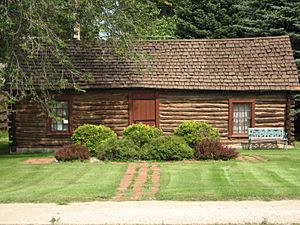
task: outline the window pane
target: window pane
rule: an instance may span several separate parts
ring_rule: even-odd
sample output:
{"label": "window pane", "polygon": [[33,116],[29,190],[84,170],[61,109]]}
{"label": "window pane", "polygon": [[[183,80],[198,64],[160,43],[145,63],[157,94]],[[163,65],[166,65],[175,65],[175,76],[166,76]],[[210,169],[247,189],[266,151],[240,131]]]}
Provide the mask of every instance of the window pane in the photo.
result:
{"label": "window pane", "polygon": [[66,101],[58,101],[54,106],[54,110],[53,108],[54,113],[57,118],[53,118],[51,121],[51,130],[54,131],[68,131],[69,129],[69,117],[68,106],[68,102]]}
{"label": "window pane", "polygon": [[233,106],[233,133],[242,134],[243,134],[247,133],[248,129],[251,125],[251,104],[249,103],[234,103]]}

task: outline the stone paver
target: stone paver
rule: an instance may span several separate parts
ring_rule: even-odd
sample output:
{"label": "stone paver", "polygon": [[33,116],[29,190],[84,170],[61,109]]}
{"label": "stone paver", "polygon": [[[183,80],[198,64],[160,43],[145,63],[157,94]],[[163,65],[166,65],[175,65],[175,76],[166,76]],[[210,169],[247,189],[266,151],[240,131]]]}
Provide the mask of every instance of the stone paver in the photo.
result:
{"label": "stone paver", "polygon": [[133,179],[135,172],[136,174],[136,169],[138,168],[138,164],[136,163],[130,163],[128,166],[127,170],[120,183],[119,186],[117,193],[111,200],[118,201],[124,200],[124,196],[125,192],[131,183]]}
{"label": "stone paver", "polygon": [[114,201],[137,200],[143,200],[147,199],[153,200],[159,188],[160,171],[159,164],[157,163],[150,164],[146,162],[141,163],[129,163],[127,170],[121,181],[117,192],[115,196],[110,200]]}
{"label": "stone paver", "polygon": [[74,203],[68,205],[46,204],[0,204],[0,225],[11,224],[50,224],[50,220],[53,218],[59,219],[60,224],[218,224],[228,224],[261,223],[264,219],[270,223],[279,223],[283,224],[300,223],[300,200],[287,200],[285,201],[271,201],[267,202],[263,201],[218,201],[214,202],[210,201],[205,202],[147,201],[134,201],[112,202],[114,201],[98,202]]}
{"label": "stone paver", "polygon": [[129,198],[132,200],[137,200],[141,199],[143,195],[143,191],[142,189],[145,184],[147,180],[148,167],[148,163],[142,163],[140,166],[140,168],[133,187],[133,192],[131,197]]}
{"label": "stone paver", "polygon": [[151,181],[152,181],[151,188],[150,198],[153,199],[155,198],[155,194],[157,193],[159,189],[160,173],[160,168],[158,164],[153,164],[151,169],[153,170]]}

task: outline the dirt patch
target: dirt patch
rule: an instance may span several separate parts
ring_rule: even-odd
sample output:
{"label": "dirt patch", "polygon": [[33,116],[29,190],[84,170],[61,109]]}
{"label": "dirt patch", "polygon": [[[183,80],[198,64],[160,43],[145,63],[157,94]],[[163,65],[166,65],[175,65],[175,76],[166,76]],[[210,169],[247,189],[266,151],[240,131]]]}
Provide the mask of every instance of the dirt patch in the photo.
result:
{"label": "dirt patch", "polygon": [[235,159],[241,161],[245,161],[245,158],[243,156],[239,156]]}
{"label": "dirt patch", "polygon": [[244,158],[248,161],[259,161],[253,156],[244,156]]}
{"label": "dirt patch", "polygon": [[48,164],[53,163],[58,161],[54,158],[32,158],[34,159],[29,159],[22,162],[22,164]]}
{"label": "dirt patch", "polygon": [[121,165],[128,164],[126,162],[111,162],[111,164]]}
{"label": "dirt patch", "polygon": [[261,156],[255,155],[257,156],[252,156],[254,157],[259,161],[261,161],[266,162],[267,160]]}
{"label": "dirt patch", "polygon": [[263,161],[261,162],[266,162],[267,160],[261,156],[254,155],[252,156],[238,156],[236,159],[240,161],[245,161],[256,162]]}

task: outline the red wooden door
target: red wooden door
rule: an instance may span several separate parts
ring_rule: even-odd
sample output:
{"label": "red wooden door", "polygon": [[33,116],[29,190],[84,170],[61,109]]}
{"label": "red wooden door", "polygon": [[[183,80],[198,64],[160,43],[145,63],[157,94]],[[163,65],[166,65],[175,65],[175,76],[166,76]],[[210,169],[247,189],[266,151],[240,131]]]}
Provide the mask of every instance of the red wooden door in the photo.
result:
{"label": "red wooden door", "polygon": [[159,119],[158,101],[157,94],[153,92],[134,92],[129,94],[129,122],[130,124],[143,123],[149,125],[155,126],[159,127],[159,124],[158,117]]}

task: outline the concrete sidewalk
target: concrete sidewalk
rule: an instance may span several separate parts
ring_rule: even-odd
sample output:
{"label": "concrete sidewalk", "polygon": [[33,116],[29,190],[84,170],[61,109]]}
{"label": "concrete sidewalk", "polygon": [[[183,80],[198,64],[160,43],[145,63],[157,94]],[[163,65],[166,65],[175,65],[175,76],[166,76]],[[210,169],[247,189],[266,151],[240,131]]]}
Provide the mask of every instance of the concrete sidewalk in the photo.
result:
{"label": "concrete sidewalk", "polygon": [[224,224],[232,223],[236,224],[247,223],[260,223],[265,219],[271,223],[300,223],[300,200],[290,200],[286,201],[272,201],[268,202],[260,201],[242,201],[238,202],[234,201],[198,202],[160,201],[154,201],[104,202],[72,203],[67,205],[47,204],[0,204],[0,224],[51,224],[49,221],[53,218],[59,218],[59,224],[213,224],[217,223]]}

